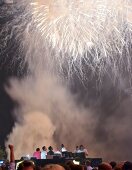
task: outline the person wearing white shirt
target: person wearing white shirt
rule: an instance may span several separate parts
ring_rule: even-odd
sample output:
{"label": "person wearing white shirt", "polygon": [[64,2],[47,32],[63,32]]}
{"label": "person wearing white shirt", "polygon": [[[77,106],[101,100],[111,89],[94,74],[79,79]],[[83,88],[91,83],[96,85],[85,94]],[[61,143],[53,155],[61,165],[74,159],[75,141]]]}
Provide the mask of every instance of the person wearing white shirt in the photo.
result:
{"label": "person wearing white shirt", "polygon": [[76,148],[74,152],[75,153],[79,153],[80,152],[79,147],[80,146],[76,146]]}
{"label": "person wearing white shirt", "polygon": [[47,151],[45,150],[47,150],[45,146],[42,147],[41,155],[41,159],[46,159],[47,153]]}
{"label": "person wearing white shirt", "polygon": [[66,148],[65,147],[63,143],[61,146],[61,152],[67,152]]}
{"label": "person wearing white shirt", "polygon": [[58,156],[62,156],[62,153],[59,151],[58,146],[57,148],[54,152],[55,155]]}
{"label": "person wearing white shirt", "polygon": [[87,149],[85,149],[83,145],[80,145],[80,147],[78,151],[78,153],[85,153],[86,158],[88,156],[88,152]]}

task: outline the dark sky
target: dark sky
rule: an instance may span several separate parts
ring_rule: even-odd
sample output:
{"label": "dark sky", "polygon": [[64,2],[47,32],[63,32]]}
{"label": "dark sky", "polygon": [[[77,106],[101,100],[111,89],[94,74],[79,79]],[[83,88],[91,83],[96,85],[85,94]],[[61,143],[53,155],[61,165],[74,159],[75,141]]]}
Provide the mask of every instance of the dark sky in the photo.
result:
{"label": "dark sky", "polygon": [[4,146],[4,141],[8,133],[10,132],[14,122],[14,120],[11,113],[13,112],[13,106],[14,106],[12,101],[8,95],[6,93],[4,89],[4,85],[6,81],[7,76],[8,77],[4,70],[1,70],[0,73],[0,145]]}
{"label": "dark sky", "polygon": [[[13,116],[13,111],[15,106],[14,103],[6,92],[5,90],[5,86],[8,82],[9,79],[14,76],[19,78],[23,76],[25,71],[20,68],[20,63],[22,63],[22,59],[18,57],[17,52],[18,43],[15,42],[13,38],[10,40],[6,41],[7,34],[8,35],[10,35],[10,28],[5,29],[5,25],[13,19],[14,17],[13,13],[8,11],[9,8],[10,10],[10,6],[4,5],[0,5],[0,145],[4,145],[4,141],[5,141],[7,135],[11,130],[15,120]],[[15,55],[16,59],[14,61],[14,57]]]}
{"label": "dark sky", "polygon": [[11,66],[11,62],[9,62],[13,59],[7,57],[4,61],[4,57],[6,57],[5,53],[2,55],[0,55],[0,145],[4,146],[4,140],[5,140],[7,135],[11,130],[15,120],[12,113],[13,113],[14,108],[15,104],[14,103],[6,92],[5,90],[5,86],[8,82],[8,80],[12,77],[17,76],[15,77],[20,77],[17,70],[18,69],[17,64],[12,67],[9,66]]}

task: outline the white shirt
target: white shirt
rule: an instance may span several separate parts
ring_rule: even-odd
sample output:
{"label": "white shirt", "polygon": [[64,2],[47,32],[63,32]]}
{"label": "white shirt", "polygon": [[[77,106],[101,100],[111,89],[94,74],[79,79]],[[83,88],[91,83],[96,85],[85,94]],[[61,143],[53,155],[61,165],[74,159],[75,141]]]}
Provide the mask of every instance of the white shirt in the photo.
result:
{"label": "white shirt", "polygon": [[61,152],[59,151],[55,151],[54,154],[59,155],[61,155]]}
{"label": "white shirt", "polygon": [[80,150],[80,149],[76,152],[79,153],[85,153],[85,151],[84,150]]}
{"label": "white shirt", "polygon": [[47,152],[46,151],[42,151],[41,154],[41,159],[46,159]]}
{"label": "white shirt", "polygon": [[62,149],[61,147],[61,152],[66,152],[67,151],[65,147],[63,147]]}

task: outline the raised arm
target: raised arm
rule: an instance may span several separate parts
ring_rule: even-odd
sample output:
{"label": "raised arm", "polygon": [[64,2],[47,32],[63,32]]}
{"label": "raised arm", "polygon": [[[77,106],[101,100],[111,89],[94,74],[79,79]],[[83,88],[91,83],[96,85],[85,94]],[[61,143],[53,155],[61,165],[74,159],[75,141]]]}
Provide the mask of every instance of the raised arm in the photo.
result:
{"label": "raised arm", "polygon": [[10,144],[9,146],[8,144],[8,146],[10,150],[10,162],[14,162],[15,161],[14,150],[14,146]]}

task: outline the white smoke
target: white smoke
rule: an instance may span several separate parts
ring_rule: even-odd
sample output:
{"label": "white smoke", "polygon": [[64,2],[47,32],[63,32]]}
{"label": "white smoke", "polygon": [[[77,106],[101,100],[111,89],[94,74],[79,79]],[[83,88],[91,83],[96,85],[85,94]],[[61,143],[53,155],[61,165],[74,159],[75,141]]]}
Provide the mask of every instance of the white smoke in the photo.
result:
{"label": "white smoke", "polygon": [[[93,117],[90,111],[86,110],[80,108],[75,104],[74,99],[65,87],[61,85],[61,83],[57,81],[57,79],[49,75],[44,74],[36,77],[34,76],[20,80],[12,79],[10,83],[11,87],[6,89],[8,92],[13,99],[13,100],[18,102],[19,106],[18,110],[16,110],[16,116],[18,121],[15,125],[11,134],[9,135],[7,143],[13,143],[15,147],[15,154],[16,158],[20,158],[24,153],[30,153],[30,154],[34,151],[35,147],[42,147],[43,145],[50,146],[48,145],[58,146],[62,143],[64,143],[68,149],[74,150],[74,148],[78,143],[78,145],[82,143],[92,145],[93,136],[92,134],[92,130],[96,120]],[[84,136],[88,133],[92,136],[87,140]],[[88,118],[90,121],[87,125],[87,120]]]}
{"label": "white smoke", "polygon": [[33,156],[33,152],[35,151],[38,146],[42,148],[44,145],[48,146],[50,142],[51,145],[55,144],[53,140],[53,136],[55,129],[55,128],[48,116],[41,112],[33,111],[35,112],[30,113],[30,112],[23,116],[21,116],[21,120],[19,121],[22,123],[15,123],[12,132],[8,137],[8,142],[6,145],[10,143],[15,145],[14,146],[15,158],[19,159],[23,156],[25,156],[29,154],[31,156]]}

